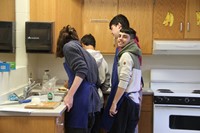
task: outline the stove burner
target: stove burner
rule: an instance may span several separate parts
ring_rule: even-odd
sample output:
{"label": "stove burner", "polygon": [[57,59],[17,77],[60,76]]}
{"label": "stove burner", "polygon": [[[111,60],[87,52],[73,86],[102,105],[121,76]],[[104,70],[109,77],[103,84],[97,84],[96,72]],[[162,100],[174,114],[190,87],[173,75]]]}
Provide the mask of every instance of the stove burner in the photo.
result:
{"label": "stove burner", "polygon": [[157,90],[161,93],[174,93],[169,89],[159,89]]}
{"label": "stove burner", "polygon": [[193,92],[191,93],[200,94],[200,90],[193,90]]}

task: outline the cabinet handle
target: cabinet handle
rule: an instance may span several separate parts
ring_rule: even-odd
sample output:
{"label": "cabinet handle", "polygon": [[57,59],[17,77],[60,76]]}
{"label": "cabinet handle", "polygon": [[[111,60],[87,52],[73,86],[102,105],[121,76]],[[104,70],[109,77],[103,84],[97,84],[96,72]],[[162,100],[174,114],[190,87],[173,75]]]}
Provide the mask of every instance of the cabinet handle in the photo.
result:
{"label": "cabinet handle", "polygon": [[90,19],[90,22],[93,22],[96,23],[94,22],[99,23],[108,23],[110,21],[107,19]]}
{"label": "cabinet handle", "polygon": [[56,120],[56,125],[60,126],[64,126],[64,123],[60,121],[59,117],[57,117]]}
{"label": "cabinet handle", "polygon": [[183,30],[183,23],[181,21],[180,26],[180,32],[184,31]]}
{"label": "cabinet handle", "polygon": [[190,23],[188,21],[187,26],[187,32],[191,31],[190,30]]}

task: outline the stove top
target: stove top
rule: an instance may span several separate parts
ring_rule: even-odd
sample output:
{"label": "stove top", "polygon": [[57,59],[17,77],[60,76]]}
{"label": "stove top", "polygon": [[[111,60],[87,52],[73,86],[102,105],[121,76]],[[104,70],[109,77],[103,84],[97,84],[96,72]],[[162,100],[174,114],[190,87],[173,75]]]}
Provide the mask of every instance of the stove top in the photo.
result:
{"label": "stove top", "polygon": [[192,93],[196,94],[200,94],[200,90],[193,90]]}
{"label": "stove top", "polygon": [[161,93],[175,93],[169,89],[159,89],[156,91],[159,91]]}
{"label": "stove top", "polygon": [[196,105],[200,106],[200,70],[192,70],[174,69],[152,69],[151,71],[151,75],[150,86],[152,90],[154,93],[154,103],[159,104],[169,104],[188,105]]}
{"label": "stove top", "polygon": [[179,88],[175,89],[165,88],[164,89],[158,88],[160,89],[155,89],[153,90],[154,94],[154,96],[178,96],[185,97],[183,96],[188,97],[199,97],[200,99],[200,88],[198,89],[177,89]]}
{"label": "stove top", "polygon": [[163,89],[157,89],[153,91],[154,93],[154,104],[163,104],[168,105],[166,104],[175,105],[185,105],[196,106],[200,106],[200,89],[182,89],[178,88],[174,89],[165,88]]}

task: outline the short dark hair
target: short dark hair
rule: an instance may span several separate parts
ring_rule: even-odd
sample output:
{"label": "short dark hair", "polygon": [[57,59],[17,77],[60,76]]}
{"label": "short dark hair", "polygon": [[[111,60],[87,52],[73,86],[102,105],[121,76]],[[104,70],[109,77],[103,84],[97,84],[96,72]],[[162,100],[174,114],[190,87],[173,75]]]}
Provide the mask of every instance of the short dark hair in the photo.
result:
{"label": "short dark hair", "polygon": [[76,28],[74,28],[69,25],[65,26],[64,25],[63,30],[62,28],[59,34],[59,36],[57,42],[56,57],[62,57],[60,58],[64,57],[63,50],[64,45],[70,41],[73,40],[79,40],[77,33],[75,29]]}
{"label": "short dark hair", "polygon": [[122,26],[122,28],[128,28],[129,26],[129,22],[127,18],[127,17],[122,14],[119,14],[117,15],[111,20],[109,24],[109,28],[111,29],[111,26],[114,25],[118,25],[120,23]]}
{"label": "short dark hair", "polygon": [[119,30],[121,31],[120,32],[124,33],[129,34],[131,39],[135,39],[136,35],[136,31],[134,29],[130,28],[123,28]]}
{"label": "short dark hair", "polygon": [[96,41],[93,35],[91,34],[87,34],[82,37],[80,42],[87,46],[90,45],[92,45],[95,49],[96,45]]}

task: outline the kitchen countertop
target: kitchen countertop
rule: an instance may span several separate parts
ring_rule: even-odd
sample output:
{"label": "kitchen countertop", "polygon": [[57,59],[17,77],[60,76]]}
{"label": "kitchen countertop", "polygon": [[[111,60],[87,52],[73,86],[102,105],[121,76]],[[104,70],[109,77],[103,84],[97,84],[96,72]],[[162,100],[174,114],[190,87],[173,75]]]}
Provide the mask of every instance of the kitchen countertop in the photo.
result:
{"label": "kitchen countertop", "polygon": [[[66,109],[66,105],[65,107],[64,102],[61,102],[61,104],[59,106],[54,109],[25,109],[24,107],[30,103],[16,104],[12,104],[0,105],[0,116],[61,116]],[[153,91],[151,89],[147,88],[143,88],[142,93],[143,91],[143,95],[153,95]],[[110,93],[110,91],[108,91],[103,94],[105,95],[109,95]]]}
{"label": "kitchen countertop", "polygon": [[54,109],[25,109],[24,106],[30,103],[17,104],[7,105],[1,105],[0,108],[0,116],[61,116],[62,114],[66,109],[66,107],[62,101],[61,104],[57,107]]}
{"label": "kitchen countertop", "polygon": [[[142,91],[143,95],[153,95],[153,91],[149,88],[143,88]],[[110,89],[107,91],[102,93],[105,95],[109,95],[110,93]]]}
{"label": "kitchen countertop", "polygon": [[142,92],[144,96],[145,95],[153,95],[153,91],[151,89],[147,88],[143,88]]}

